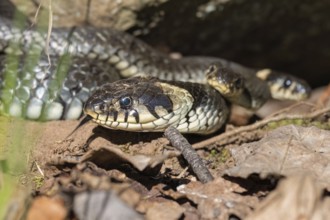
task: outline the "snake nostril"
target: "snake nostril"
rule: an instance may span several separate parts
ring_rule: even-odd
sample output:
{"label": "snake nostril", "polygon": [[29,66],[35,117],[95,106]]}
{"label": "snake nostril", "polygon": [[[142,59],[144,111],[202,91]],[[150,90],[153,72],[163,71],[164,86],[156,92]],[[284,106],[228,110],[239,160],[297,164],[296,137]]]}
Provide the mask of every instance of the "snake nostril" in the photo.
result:
{"label": "snake nostril", "polygon": [[108,110],[108,107],[106,103],[103,103],[99,105],[99,107],[100,111],[105,112]]}

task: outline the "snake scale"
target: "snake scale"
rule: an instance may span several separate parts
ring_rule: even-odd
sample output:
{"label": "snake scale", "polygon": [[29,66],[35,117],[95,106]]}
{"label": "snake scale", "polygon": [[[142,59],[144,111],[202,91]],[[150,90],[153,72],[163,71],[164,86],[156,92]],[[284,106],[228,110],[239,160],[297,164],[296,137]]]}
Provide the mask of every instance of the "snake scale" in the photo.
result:
{"label": "snake scale", "polygon": [[[94,121],[101,125],[109,128],[136,131],[163,131],[168,125],[173,125],[183,132],[206,134],[214,132],[222,126],[227,120],[229,113],[228,101],[241,105],[248,108],[257,109],[269,98],[300,100],[307,97],[310,91],[309,86],[302,80],[292,76],[268,70],[257,71],[223,59],[210,57],[190,57],[179,59],[173,59],[166,55],[157,51],[143,42],[126,33],[111,29],[91,27],[63,28],[54,28],[51,33],[48,48],[48,57],[45,53],[47,34],[30,27],[21,29],[14,26],[12,21],[0,16],[0,77],[1,111],[12,116],[38,120],[76,119],[80,117],[83,111],[92,117]],[[218,79],[217,83],[211,83]]]}

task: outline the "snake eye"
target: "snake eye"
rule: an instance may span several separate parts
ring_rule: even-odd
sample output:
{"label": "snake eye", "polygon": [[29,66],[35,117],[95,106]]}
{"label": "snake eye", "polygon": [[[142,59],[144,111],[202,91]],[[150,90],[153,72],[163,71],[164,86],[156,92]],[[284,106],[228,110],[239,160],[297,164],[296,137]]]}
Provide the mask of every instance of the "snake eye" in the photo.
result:
{"label": "snake eye", "polygon": [[243,80],[239,78],[235,80],[234,83],[235,87],[238,88],[242,87],[243,81]]}
{"label": "snake eye", "polygon": [[290,79],[286,79],[284,82],[284,88],[287,88],[291,86],[292,82]]}
{"label": "snake eye", "polygon": [[132,99],[129,97],[124,97],[120,99],[119,103],[122,108],[126,108],[130,107],[132,103]]}

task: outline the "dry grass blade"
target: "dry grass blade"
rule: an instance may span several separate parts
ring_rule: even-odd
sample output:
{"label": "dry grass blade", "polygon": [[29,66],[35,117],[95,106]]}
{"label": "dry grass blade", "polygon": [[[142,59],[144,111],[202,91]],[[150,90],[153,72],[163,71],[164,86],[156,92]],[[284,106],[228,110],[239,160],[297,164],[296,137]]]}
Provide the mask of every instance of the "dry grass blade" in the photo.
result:
{"label": "dry grass blade", "polygon": [[52,0],[50,0],[48,1],[49,13],[48,27],[46,43],[45,48],[45,52],[47,56],[49,65],[48,68],[49,70],[51,66],[51,62],[49,52],[49,47],[50,39],[52,28],[53,19],[52,4]]}

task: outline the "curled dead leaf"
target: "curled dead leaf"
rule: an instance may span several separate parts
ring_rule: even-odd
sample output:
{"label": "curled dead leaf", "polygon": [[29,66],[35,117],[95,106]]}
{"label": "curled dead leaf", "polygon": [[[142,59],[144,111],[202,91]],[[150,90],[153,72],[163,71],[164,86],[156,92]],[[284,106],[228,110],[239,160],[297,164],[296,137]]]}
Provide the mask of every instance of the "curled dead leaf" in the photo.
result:
{"label": "curled dead leaf", "polygon": [[52,220],[63,220],[67,218],[68,210],[66,206],[65,208],[64,202],[61,198],[57,197],[52,198],[44,196],[43,196],[36,198],[32,203],[31,207],[29,210],[27,217],[28,220],[45,220],[43,219]]}
{"label": "curled dead leaf", "polygon": [[323,198],[323,189],[313,177],[307,173],[290,177],[281,181],[276,190],[270,193],[260,204],[252,214],[246,220],[259,220],[272,218],[273,219],[289,220],[296,219],[320,220],[327,219],[330,215],[330,208],[329,210],[330,201],[330,197]]}
{"label": "curled dead leaf", "polygon": [[157,202],[151,203],[147,210],[145,218],[148,220],[153,220],[155,219],[160,220],[175,220],[180,219],[184,211],[184,208],[180,206],[177,202],[173,201],[166,201],[162,202]]}
{"label": "curled dead leaf", "polygon": [[142,171],[148,168],[154,168],[158,165],[162,164],[165,160],[169,158],[178,156],[179,154],[173,151],[166,151],[162,154],[154,155],[150,155],[137,154],[133,155],[124,152],[118,148],[111,146],[106,146],[102,147],[98,147],[90,150],[81,156],[69,155],[60,156],[62,155],[56,155],[51,158],[48,163],[55,165],[62,165],[66,163],[72,163],[74,164],[89,161],[93,162],[99,166],[107,169],[108,168],[114,167],[124,163],[128,163],[138,170]]}
{"label": "curled dead leaf", "polygon": [[330,188],[330,131],[323,130],[315,127],[304,127],[289,125],[274,130],[268,133],[268,135],[258,142],[249,143],[238,146],[231,149],[232,156],[236,162],[236,166],[225,171],[225,173],[230,176],[240,177],[245,178],[252,174],[259,174],[263,179],[269,175],[279,175],[288,176],[300,173],[309,172],[323,187]]}
{"label": "curled dead leaf", "polygon": [[215,179],[215,180],[205,184],[198,182],[191,182],[186,185],[180,185],[177,189],[177,191],[171,190],[164,190],[161,192],[165,195],[177,200],[185,198],[197,205],[198,212],[201,218],[206,219],[227,219],[233,215],[243,218],[244,217],[251,212],[253,208],[258,201],[257,198],[250,196],[243,196],[239,194],[242,193],[246,190],[242,188],[237,184],[229,181],[222,178]]}

